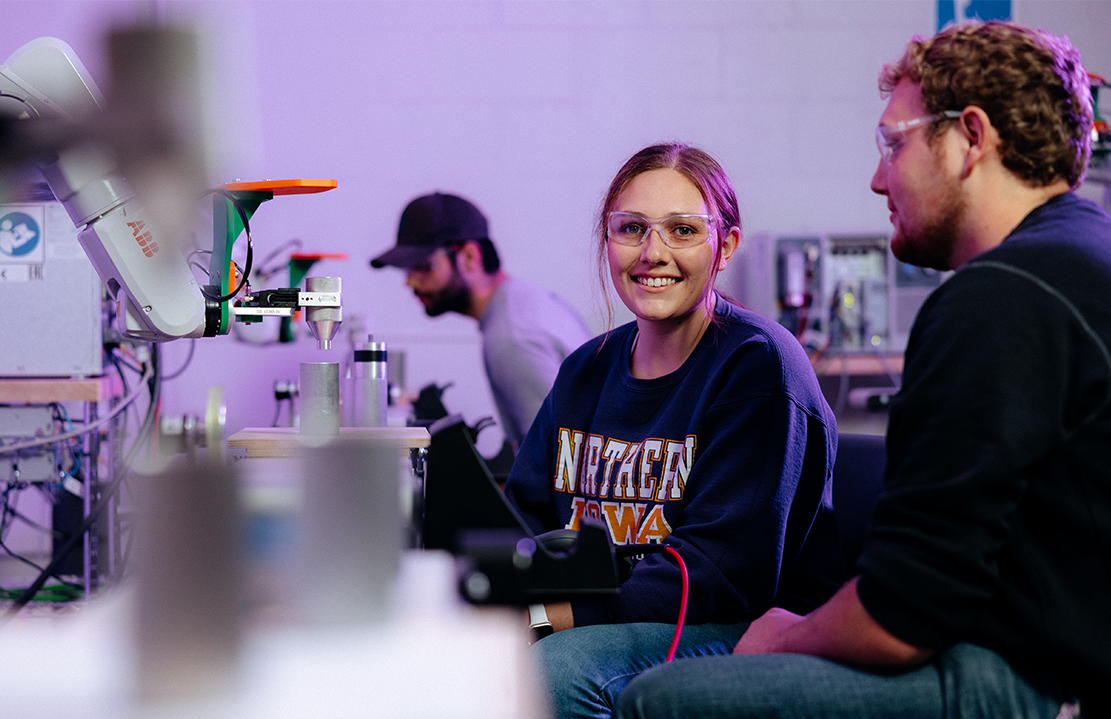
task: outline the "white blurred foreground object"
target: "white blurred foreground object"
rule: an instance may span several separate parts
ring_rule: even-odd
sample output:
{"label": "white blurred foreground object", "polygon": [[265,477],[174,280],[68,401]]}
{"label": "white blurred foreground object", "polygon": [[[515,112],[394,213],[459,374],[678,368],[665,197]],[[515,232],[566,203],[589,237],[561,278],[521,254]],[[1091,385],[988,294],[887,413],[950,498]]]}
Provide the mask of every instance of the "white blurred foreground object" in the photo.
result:
{"label": "white blurred foreground object", "polygon": [[236,690],[225,698],[144,708],[134,700],[134,649],[125,640],[132,613],[131,597],[119,596],[98,601],[82,614],[51,617],[19,617],[0,629],[0,643],[21,660],[0,676],[3,716],[37,717],[65,716],[71,719],[142,719],[203,716],[207,719],[299,719],[312,716],[388,717],[392,719],[546,719],[549,715],[526,649],[526,638],[520,613],[500,610],[478,610],[458,603],[451,557],[433,551],[403,554],[391,620],[379,626],[333,630],[287,628],[247,631],[240,654],[240,678]]}
{"label": "white blurred foreground object", "polygon": [[153,706],[228,697],[235,691],[245,605],[242,593],[241,527],[237,468],[220,463],[218,449],[209,443],[210,462],[180,461],[156,476],[139,476],[139,531],[137,542],[139,591],[135,622],[136,655],[135,674],[137,696],[145,704]]}
{"label": "white blurred foreground object", "polygon": [[305,447],[302,459],[301,562],[301,613],[310,626],[333,627],[360,626],[383,621],[388,613],[391,594],[397,577],[401,538],[398,470],[399,464],[399,445],[387,437],[345,435],[335,437],[326,444]]}

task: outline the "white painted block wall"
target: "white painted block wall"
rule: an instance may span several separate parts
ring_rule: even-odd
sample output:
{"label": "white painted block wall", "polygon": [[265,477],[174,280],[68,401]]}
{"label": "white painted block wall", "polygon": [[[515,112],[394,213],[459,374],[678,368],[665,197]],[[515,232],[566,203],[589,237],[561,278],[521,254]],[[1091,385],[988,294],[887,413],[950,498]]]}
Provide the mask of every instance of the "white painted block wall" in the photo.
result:
{"label": "white painted block wall", "polygon": [[[897,58],[910,35],[935,31],[935,3],[930,0],[593,0],[412,0],[325,2],[180,2],[2,0],[0,57],[36,36],[57,35],[75,47],[97,79],[107,76],[100,39],[106,25],[147,13],[166,20],[195,19],[213,29],[210,57],[225,85],[219,110],[225,153],[214,181],[318,177],[338,179],[339,189],[323,195],[277,199],[261,207],[253,223],[257,257],[289,238],[301,238],[309,251],[346,252],[350,260],[321,262],[312,272],[343,277],[346,316],[359,315],[391,349],[406,351],[409,386],[454,382],[444,400],[471,422],[494,412],[482,368],[475,322],[458,316],[427,319],[395,270],[370,271],[367,259],[392,245],[401,208],[414,196],[435,190],[463,193],[484,209],[507,270],[559,291],[580,309],[595,332],[603,330],[590,229],[602,192],[622,161],[646,143],[685,140],[711,151],[729,171],[741,197],[746,233],[887,231],[885,203],[867,190],[877,160],[872,131],[883,106],[875,81],[881,63]],[[295,378],[301,361],[339,361],[344,351],[317,352],[309,339],[290,346],[257,348],[224,337],[199,341],[189,371],[165,387],[164,412],[201,413],[209,385],[222,384],[228,397],[228,431],[271,423],[273,381]],[[1111,73],[1111,2],[1013,0],[1014,18],[1070,35],[1093,71]],[[189,349],[185,341],[165,345],[165,367],[177,368]],[[500,432],[490,429],[479,439],[484,452],[500,445]]]}

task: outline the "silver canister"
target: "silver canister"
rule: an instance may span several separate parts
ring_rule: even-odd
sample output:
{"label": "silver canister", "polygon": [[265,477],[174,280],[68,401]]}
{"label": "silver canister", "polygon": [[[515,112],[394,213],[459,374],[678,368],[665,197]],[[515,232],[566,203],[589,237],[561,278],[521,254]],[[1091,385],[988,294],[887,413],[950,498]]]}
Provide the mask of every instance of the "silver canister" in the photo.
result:
{"label": "silver canister", "polygon": [[346,382],[346,390],[344,400],[344,426],[355,427],[387,427],[388,384],[388,374],[387,349],[385,342],[369,341],[356,345]]}
{"label": "silver canister", "polygon": [[339,364],[334,362],[300,363],[300,386],[299,390],[301,403],[300,420],[300,430],[302,435],[322,437],[329,437],[337,434],[340,422],[339,381]]}

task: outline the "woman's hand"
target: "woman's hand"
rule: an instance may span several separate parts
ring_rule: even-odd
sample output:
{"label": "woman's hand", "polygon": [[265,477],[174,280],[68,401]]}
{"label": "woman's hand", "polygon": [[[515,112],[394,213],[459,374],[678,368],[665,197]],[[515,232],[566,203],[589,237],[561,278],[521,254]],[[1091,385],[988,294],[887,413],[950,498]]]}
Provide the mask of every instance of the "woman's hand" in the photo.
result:
{"label": "woman's hand", "polygon": [[555,632],[569,629],[574,627],[574,618],[571,604],[568,600],[563,602],[547,603],[545,605],[546,612]]}

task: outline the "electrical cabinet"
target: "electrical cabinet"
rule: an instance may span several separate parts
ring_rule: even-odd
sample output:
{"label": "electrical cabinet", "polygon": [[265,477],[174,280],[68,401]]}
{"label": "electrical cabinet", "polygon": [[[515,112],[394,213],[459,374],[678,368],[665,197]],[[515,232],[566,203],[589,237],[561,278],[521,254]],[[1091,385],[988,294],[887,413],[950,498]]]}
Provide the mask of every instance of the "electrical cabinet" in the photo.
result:
{"label": "electrical cabinet", "polygon": [[93,376],[102,374],[103,327],[102,286],[98,276],[77,240],[78,232],[62,205],[54,200],[0,205],[0,307],[5,308],[0,315],[0,377],[56,377]]}
{"label": "electrical cabinet", "polygon": [[945,274],[900,263],[890,252],[888,236],[877,234],[850,234],[778,235],[765,234],[750,238],[738,268],[731,273],[726,290],[744,305],[774,319],[791,331],[811,354],[902,353],[916,314],[928,295],[942,283]]}

